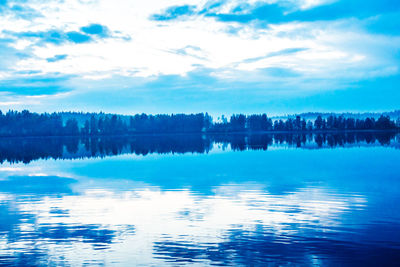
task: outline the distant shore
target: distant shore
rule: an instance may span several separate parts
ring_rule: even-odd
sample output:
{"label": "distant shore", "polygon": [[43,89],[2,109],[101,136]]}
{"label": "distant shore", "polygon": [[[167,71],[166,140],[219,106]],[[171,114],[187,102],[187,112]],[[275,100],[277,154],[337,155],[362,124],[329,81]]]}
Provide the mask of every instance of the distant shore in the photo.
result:
{"label": "distant shore", "polygon": [[395,132],[400,130],[400,118],[392,119],[388,116],[382,115],[377,119],[373,117],[357,118],[331,115],[326,118],[319,116],[314,120],[302,118],[301,116],[289,117],[285,120],[281,119],[273,119],[264,114],[245,115],[241,114],[232,115],[229,119],[223,116],[215,121],[208,113],[186,114],[160,114],[156,115],[138,114],[132,116],[98,113],[46,113],[42,114],[34,113],[25,110],[20,112],[16,111],[0,112],[0,137],[15,137],[52,136],[79,136],[84,137],[107,136],[161,135],[194,134],[296,134],[319,133],[331,133],[370,132],[391,131]]}

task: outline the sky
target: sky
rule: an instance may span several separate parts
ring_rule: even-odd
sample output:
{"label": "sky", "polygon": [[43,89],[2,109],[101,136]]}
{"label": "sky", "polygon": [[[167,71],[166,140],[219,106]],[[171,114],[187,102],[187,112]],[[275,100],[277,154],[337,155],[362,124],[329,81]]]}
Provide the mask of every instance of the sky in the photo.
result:
{"label": "sky", "polygon": [[0,0],[0,111],[28,109],[35,112],[73,111],[96,112],[100,111],[125,114],[148,113],[179,113],[208,112],[212,114],[252,113],[286,114],[313,111],[348,111],[355,112],[400,110],[400,1],[396,0],[230,0],[148,0],[144,1],[108,0]]}

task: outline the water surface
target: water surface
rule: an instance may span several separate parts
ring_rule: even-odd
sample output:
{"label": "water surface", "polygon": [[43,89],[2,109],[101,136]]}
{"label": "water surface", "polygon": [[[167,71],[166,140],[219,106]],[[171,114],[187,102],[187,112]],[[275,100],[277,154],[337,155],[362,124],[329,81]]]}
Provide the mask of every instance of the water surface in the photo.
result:
{"label": "water surface", "polygon": [[318,265],[338,266],[395,265],[400,261],[400,160],[399,137],[394,134],[373,133],[361,134],[343,134],[297,135],[170,136],[97,138],[93,139],[55,138],[0,139],[0,264],[13,265],[52,265],[56,266],[83,265],[153,266],[170,265]]}

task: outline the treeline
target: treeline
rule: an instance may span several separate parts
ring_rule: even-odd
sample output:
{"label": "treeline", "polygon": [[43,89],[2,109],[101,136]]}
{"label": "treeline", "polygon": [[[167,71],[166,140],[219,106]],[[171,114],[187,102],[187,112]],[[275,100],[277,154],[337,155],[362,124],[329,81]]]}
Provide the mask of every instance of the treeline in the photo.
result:
{"label": "treeline", "polygon": [[382,116],[377,119],[373,118],[357,119],[340,116],[330,116],[325,119],[319,116],[314,120],[306,120],[300,117],[276,120],[272,120],[266,114],[256,115],[232,115],[229,121],[223,117],[215,123],[207,113],[191,114],[154,115],[140,114],[132,116],[127,116],[102,114],[88,114],[83,122],[69,115],[65,120],[61,113],[43,114],[32,113],[25,110],[21,112],[10,111],[4,114],[0,111],[0,136],[96,136],[119,135],[146,134],[193,133],[218,133],[247,132],[300,132],[323,131],[395,130],[400,129],[400,120],[394,121],[387,116]]}
{"label": "treeline", "polygon": [[229,122],[223,119],[222,122],[214,123],[208,131],[217,132],[248,132],[267,131],[296,132],[319,131],[343,131],[366,130],[395,130],[400,128],[400,118],[396,122],[392,120],[387,116],[380,116],[376,121],[375,118],[355,119],[350,117],[346,118],[342,116],[334,116],[332,115],[325,119],[319,116],[314,120],[306,120],[298,116],[284,120],[273,120],[265,114],[259,115],[251,115],[247,116],[241,114],[237,115],[232,115]]}
{"label": "treeline", "polygon": [[78,123],[78,120],[72,117],[65,120],[60,113],[44,114],[31,113],[25,110],[21,112],[11,111],[4,114],[0,111],[0,136],[89,136],[122,135],[136,134],[141,133],[145,134],[149,133],[153,134],[172,133],[201,133],[208,129],[211,122],[212,118],[206,114],[193,114],[187,115],[183,114],[171,115],[151,115],[143,114],[127,117],[127,116],[100,114],[91,115],[82,123]]}

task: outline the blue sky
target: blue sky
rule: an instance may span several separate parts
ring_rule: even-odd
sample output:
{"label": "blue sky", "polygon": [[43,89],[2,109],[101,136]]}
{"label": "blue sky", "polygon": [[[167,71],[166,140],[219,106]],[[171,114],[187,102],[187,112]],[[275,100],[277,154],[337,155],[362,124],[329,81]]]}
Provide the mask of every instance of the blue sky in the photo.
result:
{"label": "blue sky", "polygon": [[115,112],[129,114],[142,112],[151,113],[208,112],[212,114],[257,113],[283,114],[310,111],[378,111],[400,109],[400,95],[400,2],[396,0],[248,0],[218,1],[200,0],[196,1],[172,0],[125,1],[85,0],[54,1],[40,0],[0,0],[0,110],[27,109],[40,112],[48,112],[66,110]]}

